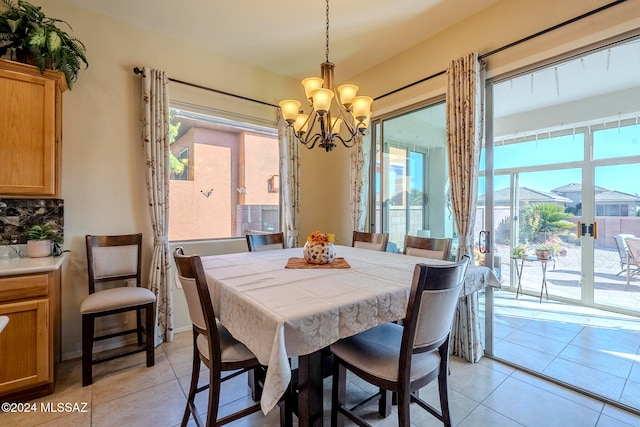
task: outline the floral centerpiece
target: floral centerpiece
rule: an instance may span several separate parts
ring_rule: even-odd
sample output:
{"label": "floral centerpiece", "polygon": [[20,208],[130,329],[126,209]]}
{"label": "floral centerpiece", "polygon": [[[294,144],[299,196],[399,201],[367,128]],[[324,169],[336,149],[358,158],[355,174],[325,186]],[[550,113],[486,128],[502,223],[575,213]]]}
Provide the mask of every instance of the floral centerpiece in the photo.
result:
{"label": "floral centerpiece", "polygon": [[317,264],[327,264],[333,262],[335,258],[335,248],[334,246],[335,238],[334,234],[325,233],[318,230],[314,232],[308,237],[303,249],[304,258],[308,263]]}
{"label": "floral centerpiece", "polygon": [[561,245],[559,242],[551,240],[547,240],[539,244],[535,249],[537,258],[540,259],[551,259],[555,253],[558,253],[561,249]]}

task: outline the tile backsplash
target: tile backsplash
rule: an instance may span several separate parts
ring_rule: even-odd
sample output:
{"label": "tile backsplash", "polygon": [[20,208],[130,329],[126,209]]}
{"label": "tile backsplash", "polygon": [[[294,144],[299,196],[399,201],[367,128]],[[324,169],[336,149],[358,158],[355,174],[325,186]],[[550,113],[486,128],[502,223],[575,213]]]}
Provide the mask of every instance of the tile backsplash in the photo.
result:
{"label": "tile backsplash", "polygon": [[58,231],[59,236],[64,237],[63,233],[64,229],[64,201],[61,199],[8,199],[0,198],[0,239],[17,244],[25,244],[27,240],[27,231],[32,225],[39,224],[48,223]]}

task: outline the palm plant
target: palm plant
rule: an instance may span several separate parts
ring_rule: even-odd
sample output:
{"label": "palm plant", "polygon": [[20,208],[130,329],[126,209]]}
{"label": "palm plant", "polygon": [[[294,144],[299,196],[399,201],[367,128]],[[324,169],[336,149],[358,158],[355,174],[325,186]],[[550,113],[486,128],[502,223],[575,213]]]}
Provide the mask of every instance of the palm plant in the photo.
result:
{"label": "palm plant", "polygon": [[[23,0],[0,0],[0,56],[8,53],[15,54],[15,58],[22,62],[33,62],[43,73],[46,68],[64,72],[69,89],[73,85],[82,66],[87,67],[88,63],[85,55],[86,49],[81,41],[57,27],[56,24],[63,23],[71,29],[70,25],[65,21],[48,17],[41,11],[41,7],[35,6]],[[23,59],[30,57],[31,61]]]}

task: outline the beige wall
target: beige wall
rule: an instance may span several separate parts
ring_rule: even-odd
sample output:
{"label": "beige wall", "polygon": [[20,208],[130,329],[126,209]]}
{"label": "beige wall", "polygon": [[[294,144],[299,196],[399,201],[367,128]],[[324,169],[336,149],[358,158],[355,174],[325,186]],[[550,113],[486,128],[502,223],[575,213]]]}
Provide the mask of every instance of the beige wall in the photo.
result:
{"label": "beige wall", "polygon": [[[66,92],[63,99],[63,154],[62,197],[65,202],[65,248],[71,251],[69,260],[64,267],[62,297],[62,357],[66,359],[80,356],[81,321],[78,304],[87,293],[86,258],[83,240],[85,234],[115,234],[142,231],[145,237],[143,262],[146,270],[150,261],[152,236],[147,205],[143,155],[140,140],[140,77],[133,74],[133,66],[147,66],[164,70],[172,77],[273,103],[298,82],[199,50],[176,39],[170,39],[72,6],[60,0],[32,1],[41,6],[46,14],[70,22],[75,35],[86,45],[89,68],[81,71],[78,81],[72,91]],[[180,290],[175,295],[180,327],[189,327]],[[237,243],[232,241],[217,241],[218,247],[238,250]],[[220,249],[210,248],[211,253]]]}
{"label": "beige wall", "polygon": [[[146,65],[164,70],[176,78],[274,103],[286,97],[300,98],[301,88],[297,82],[202,51],[174,39],[170,39],[71,6],[60,0],[41,0],[33,2],[42,6],[46,14],[66,20],[73,26],[73,33],[87,45],[90,67],[82,72],[74,89],[64,95],[62,196],[65,200],[65,248],[72,251],[63,276],[63,358],[80,355],[80,329],[79,302],[86,293],[86,266],[83,236],[88,233],[120,233],[142,231],[145,235],[145,266],[149,261],[151,244],[144,178],[144,165],[139,137],[139,77],[132,75],[131,67]],[[474,50],[484,53],[605,4],[609,0],[537,0],[504,0],[480,14],[353,78],[341,77],[359,85],[362,92],[375,97],[445,69],[450,60]],[[331,152],[301,148],[301,239],[316,229],[335,233],[338,243],[349,244],[352,229],[349,211],[349,159],[344,148],[338,147]],[[624,32],[640,28],[639,0],[631,0],[606,12],[488,58],[489,75],[494,75],[527,65]],[[374,115],[383,113],[444,94],[445,77],[438,78],[374,102]],[[245,243],[235,240],[192,248],[201,254],[244,249]],[[188,327],[184,304],[176,290],[176,328]],[[204,99],[211,95],[199,93]]]}

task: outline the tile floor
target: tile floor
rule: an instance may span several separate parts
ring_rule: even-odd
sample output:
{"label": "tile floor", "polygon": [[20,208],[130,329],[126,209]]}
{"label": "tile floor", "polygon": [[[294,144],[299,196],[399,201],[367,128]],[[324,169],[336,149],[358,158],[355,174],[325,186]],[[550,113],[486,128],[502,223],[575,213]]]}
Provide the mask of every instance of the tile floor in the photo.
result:
{"label": "tile floor", "polygon": [[[65,426],[170,427],[179,425],[184,407],[190,375],[191,355],[191,333],[177,333],[174,342],[164,344],[157,348],[156,365],[146,369],[143,353],[97,366],[93,386],[81,387],[81,372],[79,360],[61,362],[55,394],[33,401],[38,409],[38,413],[0,413],[0,426]],[[456,426],[466,427],[501,426],[546,426],[579,427],[640,426],[640,417],[486,358],[475,364],[470,364],[456,357],[451,357],[450,393],[452,417]],[[222,412],[243,404],[249,399],[245,376],[241,376],[228,383],[222,398]],[[248,427],[278,427],[278,412],[274,411],[266,416],[258,413],[230,425]],[[87,412],[41,412],[40,404],[56,403],[87,404]],[[422,427],[442,425],[420,408],[412,407],[412,425]],[[395,412],[387,419],[377,418],[374,404],[368,417],[375,426],[397,426]],[[437,387],[432,383],[420,392],[423,398],[437,402]],[[349,395],[361,394],[365,385],[356,379],[349,384]],[[325,408],[330,400],[330,386],[328,380],[325,384]],[[206,408],[203,398],[199,408]],[[325,427],[330,424],[325,416]]]}
{"label": "tile floor", "polygon": [[540,303],[538,297],[525,295],[516,300],[513,292],[495,291],[494,356],[515,363],[534,372],[538,372],[566,383],[572,384],[596,394],[631,407],[640,411],[640,318],[553,301],[544,300]]}

